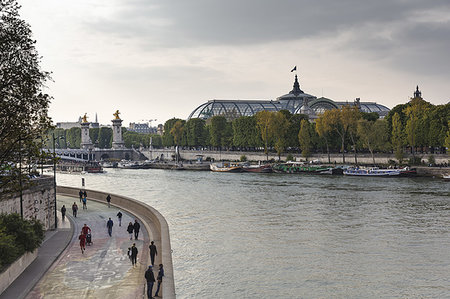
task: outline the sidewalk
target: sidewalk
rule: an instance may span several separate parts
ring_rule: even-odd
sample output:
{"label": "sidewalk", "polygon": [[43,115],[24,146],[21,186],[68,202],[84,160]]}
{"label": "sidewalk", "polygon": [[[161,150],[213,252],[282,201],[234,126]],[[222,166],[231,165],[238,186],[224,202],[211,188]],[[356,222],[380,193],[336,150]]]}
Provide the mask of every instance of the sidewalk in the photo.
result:
{"label": "sidewalk", "polygon": [[[125,298],[143,298],[145,294],[145,281],[144,274],[149,261],[149,237],[142,222],[138,240],[130,240],[126,229],[129,222],[134,222],[134,216],[123,211],[122,225],[120,227],[116,216],[118,209],[114,207],[108,208],[105,204],[90,201],[88,196],[87,210],[83,210],[78,198],[58,196],[58,209],[64,204],[67,210],[66,216],[70,216],[71,228],[59,228],[54,232],[49,232],[49,236],[40,249],[38,258],[23,273],[24,277],[20,276],[4,293],[0,298]],[[78,237],[84,222],[92,229],[92,246],[86,246],[86,251],[82,255],[79,244]],[[139,251],[137,267],[133,268],[127,254],[127,250],[134,242]],[[108,236],[106,224],[110,217],[114,222],[112,237]],[[71,207],[74,201],[79,207],[77,218],[73,217]]]}

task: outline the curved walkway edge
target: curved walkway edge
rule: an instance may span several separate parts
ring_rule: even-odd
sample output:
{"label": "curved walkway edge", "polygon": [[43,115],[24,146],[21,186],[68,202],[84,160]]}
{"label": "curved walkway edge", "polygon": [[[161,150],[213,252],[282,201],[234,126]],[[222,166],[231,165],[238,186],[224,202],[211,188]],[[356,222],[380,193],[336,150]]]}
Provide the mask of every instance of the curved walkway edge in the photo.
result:
{"label": "curved walkway edge", "polygon": [[[164,270],[165,274],[162,285],[162,293],[164,298],[176,298],[174,277],[173,273],[172,252],[170,241],[169,227],[164,217],[154,208],[144,203],[131,198],[114,194],[93,190],[86,189],[88,195],[88,199],[106,204],[106,196],[110,194],[111,198],[111,204],[138,217],[145,226],[152,238],[158,246],[158,251],[161,255],[162,264],[164,265]],[[79,189],[65,186],[57,186],[57,194],[78,198]]]}

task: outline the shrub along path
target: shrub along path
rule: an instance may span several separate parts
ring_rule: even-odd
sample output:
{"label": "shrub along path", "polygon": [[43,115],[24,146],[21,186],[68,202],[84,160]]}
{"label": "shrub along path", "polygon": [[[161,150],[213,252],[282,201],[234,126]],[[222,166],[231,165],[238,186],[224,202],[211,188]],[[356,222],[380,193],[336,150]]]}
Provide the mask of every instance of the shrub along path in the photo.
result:
{"label": "shrub along path", "polygon": [[67,246],[72,238],[73,234],[73,228],[68,218],[63,223],[61,220],[61,216],[59,213],[58,218],[58,230],[50,230],[45,233],[45,238],[39,249],[37,257],[23,273],[0,295],[0,299],[20,298],[24,298],[28,293],[44,274]]}

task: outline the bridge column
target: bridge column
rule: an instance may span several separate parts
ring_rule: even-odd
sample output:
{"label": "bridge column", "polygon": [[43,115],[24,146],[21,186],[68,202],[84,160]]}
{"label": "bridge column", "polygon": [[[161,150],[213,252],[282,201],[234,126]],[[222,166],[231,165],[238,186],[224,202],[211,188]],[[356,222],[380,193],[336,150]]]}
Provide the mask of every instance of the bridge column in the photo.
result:
{"label": "bridge column", "polygon": [[124,143],[122,137],[121,125],[122,121],[118,116],[118,114],[116,111],[117,115],[115,120],[114,118],[112,121],[113,125],[113,137],[112,148],[116,149],[120,149],[124,148]]}
{"label": "bridge column", "polygon": [[81,149],[88,149],[93,148],[93,145],[90,138],[89,133],[89,128],[90,122],[87,121],[86,117],[86,115],[81,124]]}

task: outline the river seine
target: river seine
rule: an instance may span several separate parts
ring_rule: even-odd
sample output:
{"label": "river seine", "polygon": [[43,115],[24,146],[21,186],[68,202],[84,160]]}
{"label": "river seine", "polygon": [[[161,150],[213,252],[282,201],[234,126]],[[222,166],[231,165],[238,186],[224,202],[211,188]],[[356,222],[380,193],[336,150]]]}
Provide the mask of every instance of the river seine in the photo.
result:
{"label": "river seine", "polygon": [[[442,298],[450,296],[450,183],[439,179],[417,178],[365,178],[338,176],[194,172],[189,171],[108,169],[106,174],[85,174],[86,188],[124,195],[143,201],[160,211],[169,223],[177,298]],[[57,174],[58,185],[81,187],[81,174]]]}

